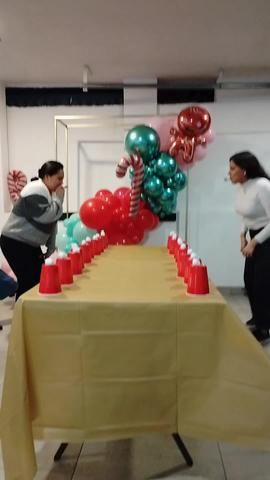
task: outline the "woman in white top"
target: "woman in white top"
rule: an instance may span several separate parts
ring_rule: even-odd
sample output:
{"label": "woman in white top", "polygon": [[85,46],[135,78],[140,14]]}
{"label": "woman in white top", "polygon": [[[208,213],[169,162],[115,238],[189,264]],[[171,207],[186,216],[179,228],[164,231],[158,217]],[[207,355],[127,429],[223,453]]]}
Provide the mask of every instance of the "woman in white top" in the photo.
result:
{"label": "woman in white top", "polygon": [[254,335],[259,341],[263,341],[269,338],[270,320],[270,179],[256,157],[250,152],[245,151],[237,153],[230,158],[230,167],[229,174],[231,182],[235,184],[239,184],[239,189],[237,193],[235,207],[237,213],[242,217],[242,226],[240,238],[240,247],[242,254],[246,257],[244,275],[244,281],[252,312],[252,318],[247,323],[250,329]]}

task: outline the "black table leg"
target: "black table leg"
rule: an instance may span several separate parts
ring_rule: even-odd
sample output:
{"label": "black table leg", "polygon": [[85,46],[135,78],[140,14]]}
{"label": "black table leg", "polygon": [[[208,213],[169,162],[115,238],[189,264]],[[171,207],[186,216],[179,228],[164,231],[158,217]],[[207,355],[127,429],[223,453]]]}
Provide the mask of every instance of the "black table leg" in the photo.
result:
{"label": "black table leg", "polygon": [[54,461],[56,462],[60,460],[62,456],[62,455],[66,449],[68,445],[68,443],[61,443],[56,453],[55,452]]}
{"label": "black table leg", "polygon": [[187,464],[187,465],[191,467],[193,465],[193,461],[184,443],[179,435],[180,434],[175,433],[172,435],[174,440],[182,454]]}

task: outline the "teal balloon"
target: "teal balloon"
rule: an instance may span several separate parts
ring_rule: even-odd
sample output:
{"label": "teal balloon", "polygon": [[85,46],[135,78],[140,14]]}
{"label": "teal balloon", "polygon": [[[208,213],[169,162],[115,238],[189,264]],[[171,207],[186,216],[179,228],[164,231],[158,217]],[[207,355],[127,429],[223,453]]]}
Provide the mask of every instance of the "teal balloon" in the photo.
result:
{"label": "teal balloon", "polygon": [[67,245],[70,241],[70,237],[67,235],[66,231],[62,231],[62,232],[57,233],[56,238],[56,247],[61,251],[65,251],[65,249]]}
{"label": "teal balloon", "polygon": [[138,153],[142,158],[145,163],[147,163],[157,156],[160,148],[160,140],[157,132],[152,128],[146,125],[137,125],[129,131],[126,137],[125,142],[125,148],[129,154],[134,154]]}
{"label": "teal balloon", "polygon": [[157,176],[153,175],[149,178],[148,178],[144,184],[144,191],[151,197],[157,198],[161,196],[163,192],[164,188],[163,183]]}
{"label": "teal balloon", "polygon": [[66,226],[67,233],[71,238],[73,235],[73,231],[74,229],[76,224],[80,221],[80,217],[78,213],[74,213],[67,219]]}
{"label": "teal balloon", "polygon": [[73,241],[75,240],[70,239],[67,243],[64,249],[64,252],[67,253],[72,250],[72,245],[73,247],[74,243],[78,243]]}
{"label": "teal balloon", "polygon": [[156,214],[160,214],[159,213],[161,210],[161,206],[158,201],[159,200],[155,200],[152,198],[148,197],[147,196],[146,201],[151,211]]}
{"label": "teal balloon", "polygon": [[187,178],[185,174],[185,173],[180,170],[178,170],[174,176],[166,180],[168,181],[166,182],[167,186],[178,191],[180,191],[184,189],[187,183]]}
{"label": "teal balloon", "polygon": [[[146,181],[152,174],[153,176],[153,170],[150,166],[146,165],[144,165],[144,174],[143,181]],[[129,170],[129,175],[131,180],[133,180],[134,174],[134,170],[135,169],[131,168]]]}
{"label": "teal balloon", "polygon": [[165,188],[162,194],[159,199],[159,201],[162,206],[162,207],[166,207],[171,208],[169,207],[176,204],[176,191],[169,187],[166,188]]}
{"label": "teal balloon", "polygon": [[66,228],[68,224],[68,219],[66,218],[63,223]]}
{"label": "teal balloon", "polygon": [[96,233],[94,230],[91,230],[84,225],[80,220],[79,222],[77,222],[74,228],[72,238],[79,244],[81,244],[83,240],[85,240],[88,236],[91,237]]}
{"label": "teal balloon", "polygon": [[155,173],[160,177],[166,179],[171,177],[176,174],[177,169],[177,165],[175,159],[166,153],[165,152],[161,152],[155,164]]}

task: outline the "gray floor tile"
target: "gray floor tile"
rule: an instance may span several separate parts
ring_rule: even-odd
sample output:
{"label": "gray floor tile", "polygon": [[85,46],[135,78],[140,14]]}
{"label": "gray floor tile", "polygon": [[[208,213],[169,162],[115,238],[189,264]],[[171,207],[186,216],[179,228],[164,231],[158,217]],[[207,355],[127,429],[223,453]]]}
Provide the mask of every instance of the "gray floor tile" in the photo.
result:
{"label": "gray floor tile", "polygon": [[228,480],[270,480],[270,453],[248,449],[246,449],[222,443],[220,447],[227,477]]}

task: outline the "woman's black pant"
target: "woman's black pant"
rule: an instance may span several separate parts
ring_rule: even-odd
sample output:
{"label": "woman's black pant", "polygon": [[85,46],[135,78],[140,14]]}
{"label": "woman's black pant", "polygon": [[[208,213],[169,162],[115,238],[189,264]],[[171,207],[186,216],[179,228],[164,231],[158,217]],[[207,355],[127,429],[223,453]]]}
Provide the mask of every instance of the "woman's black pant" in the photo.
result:
{"label": "woman's black pant", "polygon": [[[270,329],[270,239],[268,239],[261,244],[257,244],[252,256],[246,258],[244,273],[244,282],[250,305],[254,322],[259,329]],[[259,230],[250,230],[250,237],[253,238],[261,229]]]}
{"label": "woman's black pant", "polygon": [[18,284],[18,289],[16,295],[16,300],[24,293],[39,283],[42,264],[44,263],[44,257],[40,247],[34,247],[22,242],[10,238],[6,236],[2,235],[0,239],[0,245],[3,253],[6,259],[17,278]]}

